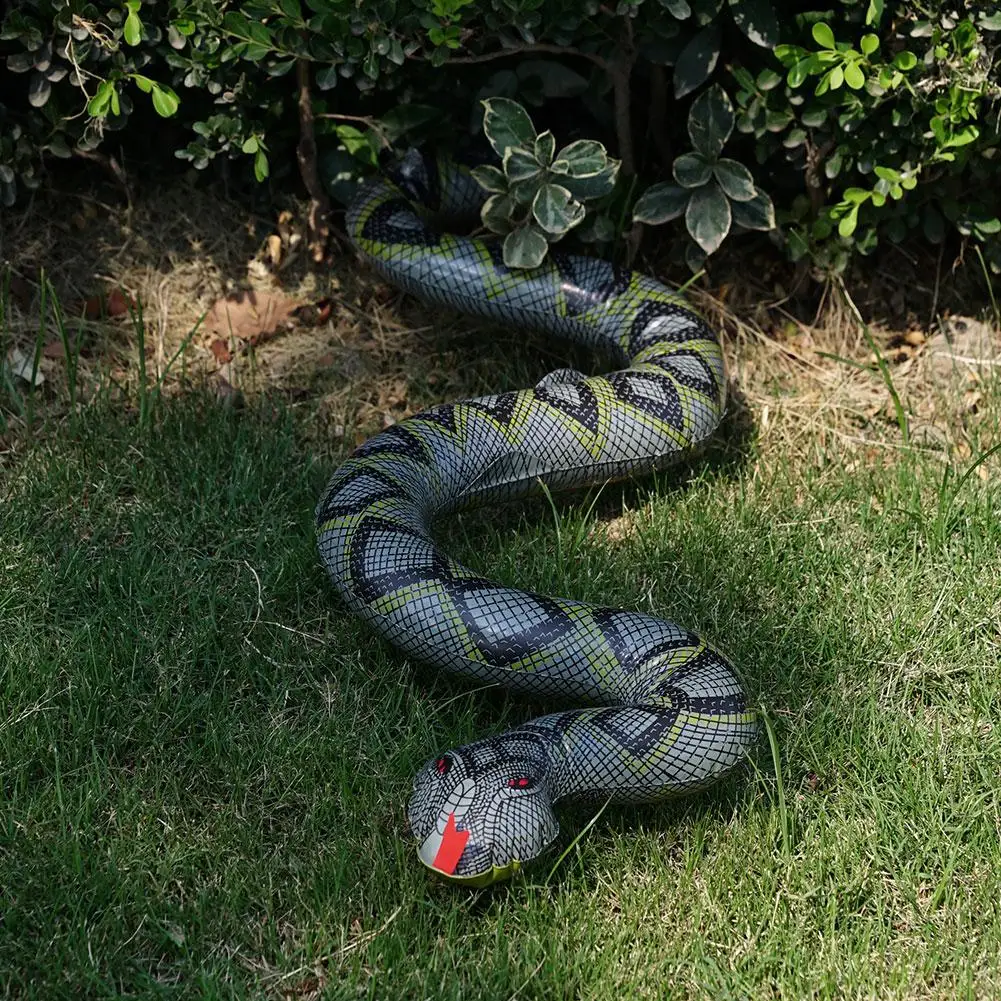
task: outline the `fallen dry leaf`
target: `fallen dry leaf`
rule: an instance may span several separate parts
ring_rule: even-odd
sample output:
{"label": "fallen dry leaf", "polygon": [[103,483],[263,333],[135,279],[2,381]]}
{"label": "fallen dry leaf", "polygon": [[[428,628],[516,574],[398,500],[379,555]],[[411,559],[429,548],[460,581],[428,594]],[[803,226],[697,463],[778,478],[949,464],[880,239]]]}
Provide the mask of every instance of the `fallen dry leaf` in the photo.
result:
{"label": "fallen dry leaf", "polygon": [[98,293],[85,300],[83,304],[83,312],[85,317],[92,320],[125,316],[136,303],[120,289],[116,288],[107,293]]}
{"label": "fallen dry leaf", "polygon": [[209,332],[225,336],[234,335],[254,346],[273,337],[280,330],[292,326],[295,311],[302,304],[278,291],[245,291],[229,295],[217,301],[208,312],[203,327]]}
{"label": "fallen dry leaf", "polygon": [[226,341],[220,338],[216,338],[210,345],[210,349],[219,364],[224,364],[232,359],[232,353]]}

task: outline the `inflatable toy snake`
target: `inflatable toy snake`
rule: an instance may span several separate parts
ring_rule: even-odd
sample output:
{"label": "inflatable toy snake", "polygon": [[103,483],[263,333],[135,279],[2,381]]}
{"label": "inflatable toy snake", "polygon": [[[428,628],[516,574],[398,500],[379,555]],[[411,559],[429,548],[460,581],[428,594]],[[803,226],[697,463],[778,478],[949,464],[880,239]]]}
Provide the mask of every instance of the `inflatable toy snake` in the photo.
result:
{"label": "inflatable toy snake", "polygon": [[724,413],[726,384],[721,349],[713,333],[674,291],[652,279],[596,259],[552,253],[540,269],[508,270],[496,242],[443,234],[436,220],[475,216],[485,196],[466,169],[412,152],[392,174],[363,184],[349,207],[346,226],[354,244],[390,281],[425,300],[520,328],[537,329],[615,353],[629,367],[592,378],[571,370],[555,371],[531,389],[437,406],[392,426],[358,448],[335,472],[316,510],[318,549],[335,586],[350,609],[410,656],[460,674],[527,693],[590,704],[538,718],[502,734],[449,751],[428,762],[416,777],[408,812],[421,861],[447,878],[479,887],[506,877],[542,852],[559,834],[553,804],[564,798],[596,797],[619,802],[649,801],[707,786],[743,759],[758,728],[731,665],[694,633],[648,615],[534,594],[496,584],[447,556],[431,537],[435,517],[471,505],[519,498],[540,484],[559,489],[584,486],[661,468],[712,436]]}

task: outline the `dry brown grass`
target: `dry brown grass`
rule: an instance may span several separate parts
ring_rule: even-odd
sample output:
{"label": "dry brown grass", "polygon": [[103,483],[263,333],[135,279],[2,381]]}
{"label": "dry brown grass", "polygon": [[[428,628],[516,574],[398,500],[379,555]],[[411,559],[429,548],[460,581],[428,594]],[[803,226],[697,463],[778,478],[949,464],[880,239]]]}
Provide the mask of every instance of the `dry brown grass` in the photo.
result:
{"label": "dry brown grass", "polygon": [[[196,185],[179,182],[127,208],[100,194],[50,194],[0,222],[0,256],[21,280],[7,322],[7,336],[30,348],[38,334],[43,272],[82,338],[80,387],[108,379],[127,384],[137,373],[137,338],[129,318],[81,319],[82,304],[95,294],[119,287],[143,307],[147,371],[158,379],[180,350],[167,383],[175,390],[196,380],[213,379],[223,395],[275,392],[292,401],[311,401],[316,445],[339,452],[367,434],[434,402],[511,387],[497,381],[566,363],[562,351],[512,331],[491,330],[487,338],[462,317],[445,316],[393,291],[359,265],[349,248],[336,251],[328,270],[312,271],[296,247],[301,205],[278,220],[263,218]],[[832,436],[844,446],[891,447],[901,443],[894,408],[863,329],[843,289],[829,283],[813,301],[812,315],[804,319],[803,301],[784,288],[779,265],[759,255],[742,272],[732,263],[712,285],[704,280],[689,291],[691,298],[723,333],[730,370],[762,438],[778,439],[783,449],[825,448]],[[875,268],[855,294],[912,420],[914,443],[937,449],[963,448],[965,422],[975,417],[979,396],[998,370],[998,333],[978,320],[939,314],[940,261],[933,283],[918,275],[913,259],[901,259],[895,286],[890,265]],[[243,290],[270,291],[303,303],[329,303],[321,324],[296,322],[254,347],[227,338],[232,359],[220,363],[203,320],[217,299]],[[64,382],[64,361],[45,356],[40,366],[52,393]]]}

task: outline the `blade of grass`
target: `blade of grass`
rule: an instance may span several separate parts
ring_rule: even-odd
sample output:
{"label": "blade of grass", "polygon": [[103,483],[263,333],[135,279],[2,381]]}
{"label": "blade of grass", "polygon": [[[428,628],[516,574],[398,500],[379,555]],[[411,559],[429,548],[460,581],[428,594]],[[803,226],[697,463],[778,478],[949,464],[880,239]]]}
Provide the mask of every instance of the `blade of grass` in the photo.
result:
{"label": "blade of grass", "polygon": [[865,321],[840,276],[837,283],[845,301],[860,325],[867,343],[875,355],[880,373],[893,403],[897,421],[904,444],[908,444],[910,439],[909,418],[894,384],[890,367],[876,342],[868,325]]}

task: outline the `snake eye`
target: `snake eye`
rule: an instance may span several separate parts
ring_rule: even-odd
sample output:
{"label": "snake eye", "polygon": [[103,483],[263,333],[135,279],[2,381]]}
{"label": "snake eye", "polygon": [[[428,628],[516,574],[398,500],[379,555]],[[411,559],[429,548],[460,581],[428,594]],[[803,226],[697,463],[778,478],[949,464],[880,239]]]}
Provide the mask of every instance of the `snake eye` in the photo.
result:
{"label": "snake eye", "polygon": [[517,777],[508,779],[508,787],[515,789],[528,789],[534,787],[536,783],[533,779],[526,777]]}
{"label": "snake eye", "polygon": [[436,761],[435,766],[436,771],[441,777],[447,774],[451,768],[452,764],[452,759],[447,756],[443,756]]}

